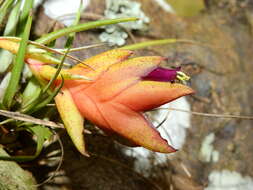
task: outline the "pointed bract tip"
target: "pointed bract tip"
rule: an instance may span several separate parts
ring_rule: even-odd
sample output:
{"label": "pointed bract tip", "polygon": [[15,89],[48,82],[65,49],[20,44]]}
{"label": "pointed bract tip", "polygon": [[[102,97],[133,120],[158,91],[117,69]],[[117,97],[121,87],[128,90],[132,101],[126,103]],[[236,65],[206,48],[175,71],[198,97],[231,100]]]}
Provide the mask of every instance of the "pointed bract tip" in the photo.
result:
{"label": "pointed bract tip", "polygon": [[178,149],[173,148],[175,147],[170,146],[170,150],[171,149],[169,153],[174,153],[178,151]]}
{"label": "pointed bract tip", "polygon": [[86,152],[81,152],[81,154],[87,157],[90,157],[89,153],[85,151]]}
{"label": "pointed bract tip", "polygon": [[[175,148],[168,144],[168,141],[166,147],[166,148],[159,149],[155,150],[155,152],[166,153],[164,154],[174,153],[178,151],[179,150]],[[163,139],[166,141],[168,140]]]}
{"label": "pointed bract tip", "polygon": [[75,145],[76,149],[77,148],[78,152],[82,154],[83,156],[90,157],[90,155],[85,148],[86,147],[78,147]]}
{"label": "pointed bract tip", "polygon": [[188,87],[187,91],[185,95],[191,95],[196,93],[195,90],[194,90],[191,88],[187,86]]}

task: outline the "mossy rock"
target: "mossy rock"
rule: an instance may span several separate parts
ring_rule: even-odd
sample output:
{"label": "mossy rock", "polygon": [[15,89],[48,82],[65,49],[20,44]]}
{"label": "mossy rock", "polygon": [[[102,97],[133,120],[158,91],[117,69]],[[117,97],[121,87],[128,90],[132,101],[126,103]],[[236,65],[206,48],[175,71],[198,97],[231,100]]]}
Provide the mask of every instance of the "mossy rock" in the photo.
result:
{"label": "mossy rock", "polygon": [[[35,190],[37,189],[36,184],[36,182],[32,175],[28,172],[24,170],[16,163],[12,161],[4,161],[0,160],[0,190]],[[8,155],[1,147],[0,150],[0,156],[8,156]]]}

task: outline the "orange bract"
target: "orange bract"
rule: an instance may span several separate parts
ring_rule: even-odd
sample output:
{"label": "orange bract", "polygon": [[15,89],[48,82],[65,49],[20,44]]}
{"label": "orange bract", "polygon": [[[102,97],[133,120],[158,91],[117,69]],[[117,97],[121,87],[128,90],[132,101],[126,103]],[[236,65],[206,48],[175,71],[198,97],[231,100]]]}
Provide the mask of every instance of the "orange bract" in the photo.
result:
{"label": "orange bract", "polygon": [[[158,56],[150,56],[127,59],[133,52],[126,50],[120,50],[118,49],[105,52],[86,60],[85,64],[90,65],[94,70],[88,68],[81,64],[79,64],[70,69],[63,71],[75,75],[81,75],[93,79],[93,81],[77,80],[65,80],[63,92],[72,95],[64,99],[61,93],[55,98],[56,104],[69,134],[72,139],[77,138],[74,142],[80,152],[85,153],[84,143],[78,142],[83,140],[82,135],[82,129],[80,115],[85,118],[91,121],[107,133],[113,135],[117,135],[133,144],[144,147],[153,151],[167,153],[173,152],[176,150],[168,145],[167,141],[161,137],[159,133],[147,119],[143,114],[143,112],[160,106],[185,95],[192,94],[193,90],[186,86],[178,83],[144,80],[144,77],[158,67],[163,58]],[[48,79],[43,71],[44,63],[37,64],[37,62],[31,59],[27,59],[27,62],[35,73],[41,78]],[[73,111],[66,110],[66,104],[71,101],[76,105],[71,109],[78,108]],[[78,119],[79,123],[75,122],[75,118]]]}

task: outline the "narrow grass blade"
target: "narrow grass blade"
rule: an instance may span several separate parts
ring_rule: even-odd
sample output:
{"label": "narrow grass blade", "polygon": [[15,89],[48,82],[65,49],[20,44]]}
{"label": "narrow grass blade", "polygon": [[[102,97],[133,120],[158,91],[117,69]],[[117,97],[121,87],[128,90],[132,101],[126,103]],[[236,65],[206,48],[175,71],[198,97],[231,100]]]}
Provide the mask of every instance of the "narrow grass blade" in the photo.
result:
{"label": "narrow grass blade", "polygon": [[8,86],[11,76],[11,72],[7,72],[6,74],[5,72],[5,75],[2,79],[0,83],[0,101],[2,104],[4,96],[4,95]]}
{"label": "narrow grass blade", "polygon": [[4,34],[4,36],[15,36],[16,32],[17,25],[19,18],[20,9],[21,5],[21,1],[18,1],[12,10],[9,16],[8,21],[5,27]]}
{"label": "narrow grass blade", "polygon": [[204,46],[206,45],[192,40],[184,39],[177,39],[172,38],[168,39],[154,40],[142,42],[129,45],[123,46],[117,49],[135,50],[141,49],[153,46],[163,45],[170,44],[179,43],[194,44]]}
{"label": "narrow grass blade", "polygon": [[42,91],[43,93],[47,92],[47,91],[50,87],[52,84],[57,78],[60,73],[61,70],[63,66],[63,64],[68,53],[68,50],[63,57],[60,64],[58,65],[57,70],[55,74],[46,86]]}
{"label": "narrow grass blade", "polygon": [[146,48],[152,46],[162,45],[166,44],[175,43],[177,42],[177,39],[165,39],[161,40],[156,40],[148,41],[137,43],[130,45],[128,45],[118,48],[121,49],[134,50]]}
{"label": "narrow grass blade", "polygon": [[[47,84],[42,90],[39,96],[33,101],[28,105],[22,109],[21,110],[22,113],[28,113],[30,114],[36,111],[37,111],[45,106],[53,100],[53,99],[58,93],[63,85],[64,81],[62,76],[62,82],[60,86],[52,92],[51,93],[50,88],[53,83],[57,78],[60,73],[61,70],[66,57],[68,52],[66,52],[63,57],[60,64],[58,66],[56,71],[54,75]],[[48,90],[50,95],[48,98]],[[47,97],[45,100],[44,97],[47,96]]]}
{"label": "narrow grass blade", "polygon": [[10,108],[12,104],[13,99],[18,88],[18,86],[22,71],[24,64],[24,59],[26,51],[27,43],[27,42],[29,38],[32,21],[32,16],[29,16],[27,20],[27,21],[24,32],[22,36],[22,40],[21,40],[18,52],[16,57],[14,63],[11,75],[11,78],[8,86],[3,100],[3,104],[8,108]]}
{"label": "narrow grass blade", "polygon": [[37,40],[38,43],[47,44],[56,39],[63,36],[70,34],[70,33],[83,31],[99,27],[107,25],[115,24],[125,22],[135,21],[139,19],[138,18],[130,17],[129,18],[125,18],[113,19],[96,21],[87,23],[83,23],[75,26],[73,26],[66,28],[50,33],[43,36]]}
{"label": "narrow grass blade", "polygon": [[0,110],[5,110],[5,109],[4,105],[0,102]]}
{"label": "narrow grass blade", "polygon": [[[76,52],[92,48],[99,47],[107,45],[107,43],[95,43],[97,44],[92,44],[80,47],[74,48],[72,48],[68,51],[71,52]],[[67,49],[55,49],[53,50],[59,51],[63,53],[67,51]]]}
{"label": "narrow grass blade", "polygon": [[40,103],[32,110],[33,112],[37,111],[42,108],[44,107],[51,102],[60,91],[63,86],[64,82],[64,78],[62,77],[61,83],[59,87],[58,87],[53,91],[54,92],[50,94],[50,96]]}
{"label": "narrow grass blade", "polygon": [[[83,6],[82,2],[84,1],[81,0],[80,3],[79,9],[76,15],[76,17],[74,23],[71,25],[74,26],[78,25],[79,22],[81,17],[81,13]],[[72,33],[70,33],[66,42],[65,47],[66,48],[70,48],[72,45],[74,40],[75,34],[74,32]]]}
{"label": "narrow grass blade", "polygon": [[20,36],[23,34],[24,30],[24,28],[26,24],[27,19],[33,7],[34,1],[35,0],[25,0],[23,8],[21,12],[20,19],[19,18],[18,28],[17,35]]}
{"label": "narrow grass blade", "polygon": [[[20,7],[21,5],[21,1],[18,1],[17,3],[11,12],[9,16],[8,21],[5,27],[5,29],[3,35],[6,36],[15,36],[16,32],[16,28],[19,16]],[[13,58],[13,55],[8,51],[1,49],[0,50],[0,56],[1,60],[0,69],[0,73],[2,73],[6,71],[8,67],[11,63]]]}
{"label": "narrow grass blade", "polygon": [[14,1],[15,0],[5,0],[1,6],[0,9],[0,24],[2,24],[3,20],[8,12],[9,8],[10,8]]}
{"label": "narrow grass blade", "polygon": [[52,135],[52,132],[47,128],[43,126],[39,125],[34,125],[36,126],[26,126],[25,129],[26,130],[33,134],[36,138],[37,145],[36,147],[36,151],[34,155],[24,156],[11,156],[13,157],[5,156],[0,156],[0,160],[10,160],[19,162],[23,162],[30,161],[34,159],[39,155],[42,150],[44,142],[49,139]]}
{"label": "narrow grass blade", "polygon": [[38,98],[39,98],[39,97],[41,93],[41,87],[39,83],[35,77],[32,77],[30,81],[28,83],[23,93],[22,99],[22,103],[21,107],[22,109],[25,108],[33,102]]}

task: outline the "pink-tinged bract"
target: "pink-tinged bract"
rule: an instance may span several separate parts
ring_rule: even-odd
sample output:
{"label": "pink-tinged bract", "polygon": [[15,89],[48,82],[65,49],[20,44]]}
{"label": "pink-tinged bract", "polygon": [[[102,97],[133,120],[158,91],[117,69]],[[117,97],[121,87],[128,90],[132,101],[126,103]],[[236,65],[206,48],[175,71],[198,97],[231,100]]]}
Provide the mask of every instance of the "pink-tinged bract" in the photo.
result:
{"label": "pink-tinged bract", "polygon": [[[99,127],[109,135],[118,136],[116,139],[121,139],[120,142],[128,142],[133,145],[141,146],[153,151],[167,153],[177,151],[170,146],[166,140],[161,137],[159,133],[144,115],[144,112],[158,107],[183,96],[194,93],[192,89],[182,84],[175,82],[178,69],[167,69],[159,66],[161,62],[164,58],[157,56],[153,56],[139,57],[128,59],[132,52],[128,50],[115,49],[115,50],[108,51],[95,56],[84,61],[85,64],[79,64],[70,69],[67,69],[62,72],[74,75],[82,75],[90,78],[94,81],[76,80],[65,80],[64,85],[64,91],[71,94],[71,101],[73,101],[79,113],[73,112],[79,118],[80,115],[89,120]],[[75,138],[76,132],[68,120],[67,114],[63,114],[64,110],[62,110],[64,101],[57,102],[57,106],[71,138]],[[39,66],[33,66],[34,61],[30,59],[27,62],[35,73],[41,78],[48,80],[48,74],[43,73],[43,63]],[[80,135],[80,121],[77,127]],[[75,142],[76,146],[84,143]],[[93,70],[84,65],[89,65]],[[56,97],[56,101],[61,98]],[[81,140],[79,134],[79,141]]]}

